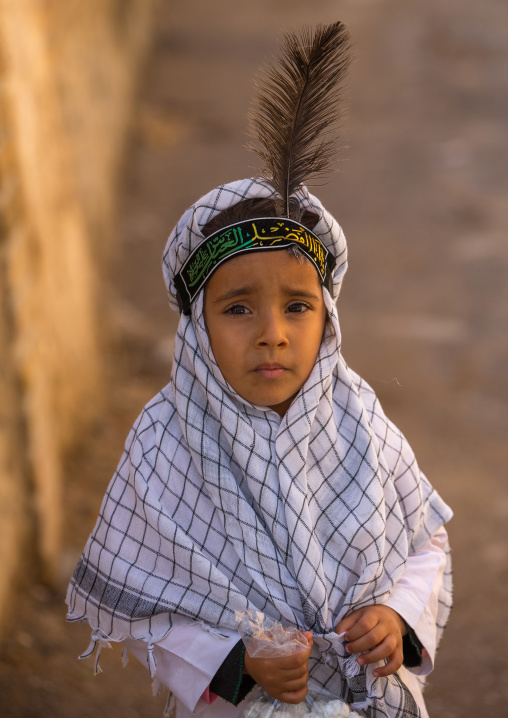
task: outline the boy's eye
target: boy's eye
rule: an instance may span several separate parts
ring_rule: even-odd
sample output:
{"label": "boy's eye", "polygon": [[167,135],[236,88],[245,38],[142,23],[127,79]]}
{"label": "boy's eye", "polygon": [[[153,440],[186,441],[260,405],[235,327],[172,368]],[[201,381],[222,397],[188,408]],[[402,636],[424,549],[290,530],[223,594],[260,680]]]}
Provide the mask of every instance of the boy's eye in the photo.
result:
{"label": "boy's eye", "polygon": [[303,313],[311,308],[304,302],[295,302],[288,306],[287,311],[293,313]]}
{"label": "boy's eye", "polygon": [[242,305],[232,305],[234,306],[228,308],[225,313],[235,315],[242,315],[248,313],[248,309],[244,306]]}

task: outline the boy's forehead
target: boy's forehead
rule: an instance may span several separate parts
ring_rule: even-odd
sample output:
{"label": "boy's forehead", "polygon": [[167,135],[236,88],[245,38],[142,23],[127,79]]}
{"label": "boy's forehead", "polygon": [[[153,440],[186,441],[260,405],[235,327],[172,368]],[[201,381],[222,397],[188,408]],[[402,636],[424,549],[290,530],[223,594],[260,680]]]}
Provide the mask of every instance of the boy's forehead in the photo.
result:
{"label": "boy's forehead", "polygon": [[285,249],[266,251],[245,254],[234,257],[217,268],[207,283],[211,290],[215,292],[237,287],[245,287],[253,291],[257,288],[262,291],[271,286],[276,286],[282,289],[304,289],[321,292],[321,282],[317,271],[309,260],[303,256],[295,256]]}

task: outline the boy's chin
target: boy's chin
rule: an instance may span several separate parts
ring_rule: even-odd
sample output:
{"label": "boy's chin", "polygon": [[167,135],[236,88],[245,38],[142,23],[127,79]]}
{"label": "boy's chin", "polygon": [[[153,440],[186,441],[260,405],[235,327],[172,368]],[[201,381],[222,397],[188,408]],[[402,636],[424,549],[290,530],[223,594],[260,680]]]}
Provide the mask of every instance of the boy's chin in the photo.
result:
{"label": "boy's chin", "polygon": [[277,413],[282,417],[283,417],[289,408],[295,397],[296,393],[288,397],[276,402],[271,402],[266,404],[266,406]]}
{"label": "boy's chin", "polygon": [[232,387],[237,393],[241,397],[246,401],[258,407],[267,407],[282,416],[284,415],[298,393],[299,390],[294,391],[294,387],[290,388],[286,387],[285,390],[280,386],[277,390],[274,386],[269,389],[265,386],[260,392],[260,387],[250,388],[244,392],[240,391],[231,383]]}

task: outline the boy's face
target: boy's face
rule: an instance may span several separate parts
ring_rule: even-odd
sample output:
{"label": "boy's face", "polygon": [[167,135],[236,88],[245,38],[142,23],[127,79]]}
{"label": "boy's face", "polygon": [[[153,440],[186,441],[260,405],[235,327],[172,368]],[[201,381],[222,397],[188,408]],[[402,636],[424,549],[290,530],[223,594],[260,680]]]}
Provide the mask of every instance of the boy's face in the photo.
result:
{"label": "boy's face", "polygon": [[219,268],[211,277],[205,288],[204,309],[207,328],[214,356],[225,379],[242,398],[256,405],[267,406],[283,416],[294,398],[309,376],[314,365],[322,339],[326,320],[326,313],[321,286],[317,272],[309,261],[298,259],[283,250],[254,253],[233,258]]}

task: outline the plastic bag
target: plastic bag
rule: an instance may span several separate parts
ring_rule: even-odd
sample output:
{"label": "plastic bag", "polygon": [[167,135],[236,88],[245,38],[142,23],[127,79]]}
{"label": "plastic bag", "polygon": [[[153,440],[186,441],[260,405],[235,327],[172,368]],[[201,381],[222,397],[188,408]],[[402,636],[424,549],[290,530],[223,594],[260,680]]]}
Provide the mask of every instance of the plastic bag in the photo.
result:
{"label": "plastic bag", "polygon": [[270,697],[264,690],[257,686],[247,696],[244,708],[244,718],[360,718],[360,714],[351,710],[347,703],[335,697],[317,684],[309,681],[309,691],[305,699],[299,704],[288,704]]}
{"label": "plastic bag", "polygon": [[[299,704],[287,704],[268,695],[260,686],[256,686],[248,695],[245,702],[244,713],[245,718],[361,718],[360,714],[352,711],[348,704],[333,695],[311,680],[309,680],[307,697]],[[279,623],[257,611],[249,611],[243,614],[236,613],[237,627],[250,657],[282,657],[307,648],[308,644],[306,637],[297,629],[284,627]]]}

